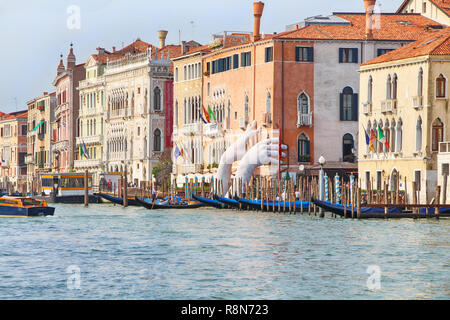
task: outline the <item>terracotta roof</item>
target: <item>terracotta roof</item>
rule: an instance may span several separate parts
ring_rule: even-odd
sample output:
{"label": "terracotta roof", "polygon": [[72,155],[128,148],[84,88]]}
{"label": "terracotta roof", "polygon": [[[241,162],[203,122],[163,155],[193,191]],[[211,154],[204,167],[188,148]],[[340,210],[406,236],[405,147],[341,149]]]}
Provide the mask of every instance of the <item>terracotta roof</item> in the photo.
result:
{"label": "terracotta roof", "polygon": [[[418,14],[379,14],[380,29],[374,26],[373,33],[373,40],[403,41],[412,41],[417,40],[432,27],[439,28],[440,24]],[[365,31],[366,19],[364,13],[334,13],[334,15],[349,21],[349,24],[329,25],[310,25],[300,29],[282,33],[274,37],[276,38],[317,39],[344,40],[365,40]]]}
{"label": "terracotta roof", "polygon": [[154,46],[150,44],[139,39],[129,45],[115,52],[114,53],[114,54],[118,54],[133,53],[144,52],[149,48],[154,48]]}
{"label": "terracotta roof", "polygon": [[[450,0],[430,0],[430,1],[443,11],[448,16],[450,16]],[[400,13],[404,8],[411,0],[405,0],[401,5],[397,11],[397,13]]]}
{"label": "terracotta roof", "polygon": [[368,61],[361,65],[369,65],[417,57],[432,55],[450,55],[450,27],[443,30],[433,32],[422,39],[414,42],[376,58]]}
{"label": "terracotta roof", "polygon": [[169,53],[171,59],[182,55],[182,50],[180,45],[167,45],[160,49],[158,49],[158,53],[166,54]]}
{"label": "terracotta roof", "polygon": [[108,60],[110,61],[119,59],[124,56],[122,55],[124,54],[111,54],[113,53],[108,54],[104,53],[106,54],[93,54],[92,56],[98,63],[102,64],[106,64]]}
{"label": "terracotta roof", "polygon": [[27,118],[28,116],[28,110],[22,110],[24,111],[19,111],[8,114],[7,114],[0,112],[0,120],[8,120],[20,118]]}

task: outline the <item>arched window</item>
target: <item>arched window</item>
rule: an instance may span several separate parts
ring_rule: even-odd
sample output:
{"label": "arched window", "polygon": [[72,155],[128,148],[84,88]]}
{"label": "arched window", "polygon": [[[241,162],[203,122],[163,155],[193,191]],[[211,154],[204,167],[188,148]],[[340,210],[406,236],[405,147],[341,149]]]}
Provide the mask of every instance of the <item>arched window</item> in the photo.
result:
{"label": "arched window", "polygon": [[303,133],[298,137],[298,162],[303,163],[301,162],[305,162],[309,163],[311,161],[310,150],[310,141],[308,137]]}
{"label": "arched window", "polygon": [[372,98],[373,84],[373,80],[371,76],[369,77],[368,86],[368,94],[367,101],[368,103],[372,103]]}
{"label": "arched window", "polygon": [[245,120],[245,126],[247,126],[249,122],[249,100],[248,96],[245,96],[244,114]]}
{"label": "arched window", "polygon": [[385,139],[387,143],[387,145],[386,144],[386,142],[383,146],[383,150],[385,153],[389,152],[389,148],[386,146],[388,145],[390,145],[390,127],[389,122],[387,119],[384,126],[384,133]]}
{"label": "arched window", "polygon": [[266,113],[270,113],[271,111],[271,94],[269,93],[267,93],[266,100]]}
{"label": "arched window", "polygon": [[388,75],[386,86],[386,98],[387,100],[391,99],[392,95],[391,86],[391,77],[392,76]]}
{"label": "arched window", "polygon": [[161,111],[161,90],[157,86],[154,90],[154,110],[157,111]]}
{"label": "arched window", "polygon": [[177,126],[178,126],[178,102],[176,99],[175,103],[174,118],[174,125]]}
{"label": "arched window", "polygon": [[156,152],[160,152],[161,150],[161,131],[158,129],[157,128],[154,132],[154,143],[153,150]]}
{"label": "arched window", "polygon": [[398,171],[395,169],[394,168],[391,175],[390,184],[390,190],[395,192],[397,190],[397,186],[399,177]]}
{"label": "arched window", "polygon": [[420,116],[419,117],[416,126],[416,152],[421,152],[422,148],[422,120]]}
{"label": "arched window", "polygon": [[346,162],[354,162],[353,147],[354,149],[354,140],[352,135],[350,134],[345,134],[343,137],[343,161]]}
{"label": "arched window", "polygon": [[401,117],[398,121],[397,125],[396,136],[396,147],[395,151],[397,152],[401,152],[402,150],[402,122]]}
{"label": "arched window", "polygon": [[442,141],[443,143],[443,125],[442,121],[438,118],[433,122],[432,129],[432,151],[438,151],[439,149],[439,145]]}
{"label": "arched window", "polygon": [[179,67],[175,68],[175,82],[178,82],[178,68]]}
{"label": "arched window", "polygon": [[436,80],[436,97],[439,98],[445,98],[446,96],[446,79],[441,73],[438,78]]}
{"label": "arched window", "polygon": [[358,121],[358,94],[354,93],[352,87],[345,87],[340,95],[340,121]]}
{"label": "arched window", "polygon": [[228,103],[227,112],[227,129],[230,129],[231,125],[231,102],[229,99]]}
{"label": "arched window", "polygon": [[398,83],[398,78],[396,74],[394,74],[392,84],[392,99],[397,99]]}
{"label": "arched window", "polygon": [[83,122],[81,119],[80,124],[80,129],[79,136],[81,137],[85,136],[83,134]]}
{"label": "arched window", "polygon": [[309,113],[310,115],[310,108],[309,97],[303,91],[298,97],[297,104],[298,114],[297,127],[303,126],[306,125],[311,125],[310,120]]}
{"label": "arched window", "polygon": [[395,119],[393,119],[391,124],[390,131],[390,137],[391,139],[389,143],[390,145],[390,151],[395,151],[396,149],[396,124]]}
{"label": "arched window", "polygon": [[422,97],[423,95],[423,70],[424,69],[420,68],[418,76],[418,89],[417,93],[418,97]]}

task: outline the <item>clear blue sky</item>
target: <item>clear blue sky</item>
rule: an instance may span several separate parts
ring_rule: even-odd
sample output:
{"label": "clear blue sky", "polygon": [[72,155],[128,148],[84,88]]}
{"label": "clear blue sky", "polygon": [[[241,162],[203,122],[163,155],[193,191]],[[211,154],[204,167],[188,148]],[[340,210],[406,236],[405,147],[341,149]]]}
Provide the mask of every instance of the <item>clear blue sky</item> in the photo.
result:
{"label": "clear blue sky", "polygon": [[[52,82],[55,76],[60,54],[64,54],[64,62],[69,49],[69,44],[73,42],[77,63],[83,63],[100,46],[109,49],[113,46],[119,48],[133,41],[138,37],[145,41],[158,45],[157,30],[164,29],[169,31],[166,43],[179,44],[179,29],[183,40],[195,40],[203,44],[211,41],[211,34],[226,30],[233,31],[253,31],[252,0],[167,0],[163,1],[145,0],[31,0],[0,0],[0,111],[9,112],[26,109],[26,102],[45,91],[53,92]],[[261,29],[263,33],[283,32],[286,25],[301,21],[306,17],[320,14],[327,15],[333,12],[360,12],[364,11],[363,0],[266,0]],[[72,5],[77,5],[80,9],[80,29],[69,29],[66,24],[70,15],[66,10]],[[379,0],[382,12],[394,12],[403,0]]]}

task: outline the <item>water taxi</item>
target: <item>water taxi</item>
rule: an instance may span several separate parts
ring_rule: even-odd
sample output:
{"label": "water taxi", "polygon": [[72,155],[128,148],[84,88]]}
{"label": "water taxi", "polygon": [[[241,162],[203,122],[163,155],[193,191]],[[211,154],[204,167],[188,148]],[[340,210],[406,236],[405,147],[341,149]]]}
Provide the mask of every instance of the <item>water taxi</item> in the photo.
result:
{"label": "water taxi", "polygon": [[[42,190],[45,196],[50,196],[50,202],[59,203],[84,203],[84,173],[60,173],[48,174],[49,173],[40,175]],[[92,183],[92,174],[88,173],[88,185],[89,203],[98,203],[99,201],[98,197],[93,194]]]}
{"label": "water taxi", "polygon": [[54,214],[55,208],[51,207],[48,207],[46,201],[31,198],[15,197],[9,197],[5,196],[0,198],[0,217],[36,217],[52,215]]}

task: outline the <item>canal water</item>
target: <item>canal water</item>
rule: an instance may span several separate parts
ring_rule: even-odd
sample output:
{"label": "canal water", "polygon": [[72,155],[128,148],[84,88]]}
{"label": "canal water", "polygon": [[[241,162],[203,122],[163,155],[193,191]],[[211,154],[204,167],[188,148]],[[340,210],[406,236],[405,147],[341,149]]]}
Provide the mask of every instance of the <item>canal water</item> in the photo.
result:
{"label": "canal water", "polygon": [[55,216],[43,218],[0,218],[0,299],[448,299],[450,295],[450,220],[385,220],[364,221],[336,219],[328,215],[323,219],[312,216],[218,210],[207,208],[195,210],[154,211],[133,207],[123,209],[117,205],[91,205],[87,210],[81,205],[57,205]]}

